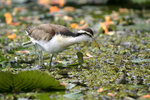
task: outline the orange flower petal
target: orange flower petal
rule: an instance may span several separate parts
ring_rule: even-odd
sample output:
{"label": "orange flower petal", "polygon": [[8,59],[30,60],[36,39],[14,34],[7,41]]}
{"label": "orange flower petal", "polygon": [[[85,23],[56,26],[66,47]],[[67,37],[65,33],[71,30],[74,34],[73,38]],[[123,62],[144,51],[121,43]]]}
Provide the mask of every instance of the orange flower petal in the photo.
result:
{"label": "orange flower petal", "polygon": [[5,13],[4,15],[6,23],[9,24],[13,23],[12,22],[12,17],[10,13]]}
{"label": "orange flower petal", "polygon": [[8,32],[4,35],[7,36],[11,34]]}
{"label": "orange flower petal", "polygon": [[9,24],[12,24],[10,25],[16,26],[20,25],[20,22],[15,23],[13,22]]}
{"label": "orange flower petal", "polygon": [[78,29],[82,29],[84,28],[89,24],[86,23],[82,26],[78,27]]}
{"label": "orange flower petal", "polygon": [[65,5],[65,0],[59,0],[59,6],[62,7]]}
{"label": "orange flower petal", "polygon": [[105,31],[105,34],[108,33],[108,30],[106,26],[102,23],[101,24],[102,29]]}
{"label": "orange flower petal", "polygon": [[114,35],[115,32],[114,31],[110,31],[110,32],[105,33],[108,35]]}
{"label": "orange flower petal", "polygon": [[81,25],[85,23],[85,20],[81,20],[80,23]]}
{"label": "orange flower petal", "polygon": [[60,9],[56,6],[52,6],[49,8],[49,12],[52,12],[50,13],[54,12],[58,12]]}
{"label": "orange flower petal", "polygon": [[72,28],[77,29],[78,28],[78,24],[77,23],[73,23],[69,26]]}
{"label": "orange flower petal", "polygon": [[65,83],[60,83],[60,85],[65,86],[69,85]]}
{"label": "orange flower petal", "polygon": [[103,88],[100,88],[96,91],[99,92],[103,92]]}
{"label": "orange flower petal", "polygon": [[50,0],[38,0],[38,4],[43,4],[41,5],[45,4],[49,4],[50,2]]}
{"label": "orange flower petal", "polygon": [[110,21],[110,17],[108,16],[106,16],[105,19],[106,22],[109,22]]}
{"label": "orange flower petal", "polygon": [[17,53],[25,53],[25,54],[30,52],[28,51],[17,51]]}
{"label": "orange flower petal", "polygon": [[106,95],[113,97],[115,97],[115,94],[111,93],[109,93]]}
{"label": "orange flower petal", "polygon": [[150,95],[148,94],[144,95],[143,94],[142,98],[150,98]]}
{"label": "orange flower petal", "polygon": [[72,7],[66,6],[68,7],[64,7],[64,10],[68,12],[72,12],[76,9],[73,7]]}
{"label": "orange flower petal", "polygon": [[8,38],[13,40],[17,37],[15,33],[13,33],[13,34],[8,36]]}
{"label": "orange flower petal", "polygon": [[85,54],[89,57],[93,57],[92,54],[91,56],[89,52],[88,52]]}

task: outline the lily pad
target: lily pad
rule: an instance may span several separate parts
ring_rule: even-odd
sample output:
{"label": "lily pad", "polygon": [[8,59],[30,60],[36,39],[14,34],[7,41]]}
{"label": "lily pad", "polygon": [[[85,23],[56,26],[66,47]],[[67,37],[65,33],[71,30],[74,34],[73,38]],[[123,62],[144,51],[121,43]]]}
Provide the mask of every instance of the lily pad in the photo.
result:
{"label": "lily pad", "polygon": [[13,73],[9,71],[1,71],[0,74],[0,92],[6,92],[6,91],[10,92],[14,91],[15,93],[15,90],[24,91],[30,91],[34,89],[40,88],[41,89],[47,90],[52,89],[58,89],[65,90],[65,87],[60,85],[60,82],[55,80],[55,78],[54,77],[49,75],[45,72],[43,72],[35,70],[30,70],[32,71],[26,70],[28,71],[22,71],[18,73]]}

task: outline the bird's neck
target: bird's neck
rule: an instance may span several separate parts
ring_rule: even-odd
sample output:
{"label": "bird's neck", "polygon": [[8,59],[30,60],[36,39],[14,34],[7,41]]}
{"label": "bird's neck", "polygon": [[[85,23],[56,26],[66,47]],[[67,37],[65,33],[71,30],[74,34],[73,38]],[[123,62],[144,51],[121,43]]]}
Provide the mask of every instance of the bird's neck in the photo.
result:
{"label": "bird's neck", "polygon": [[91,41],[91,38],[89,36],[85,35],[81,35],[74,37],[71,36],[67,37],[68,36],[65,37],[61,35],[57,35],[54,37],[57,43],[63,48],[63,47],[67,47],[82,41]]}
{"label": "bird's neck", "polygon": [[76,36],[74,39],[74,42],[77,43],[83,41],[91,41],[91,38],[89,36],[85,35],[78,35],[80,36]]}

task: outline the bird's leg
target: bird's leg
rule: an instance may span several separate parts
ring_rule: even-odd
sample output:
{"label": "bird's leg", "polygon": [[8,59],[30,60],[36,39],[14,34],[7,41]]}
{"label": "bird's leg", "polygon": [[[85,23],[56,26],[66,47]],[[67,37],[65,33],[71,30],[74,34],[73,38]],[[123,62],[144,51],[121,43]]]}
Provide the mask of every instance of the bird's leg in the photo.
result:
{"label": "bird's leg", "polygon": [[42,51],[38,51],[39,59],[39,65],[43,65],[43,58]]}
{"label": "bird's leg", "polygon": [[37,47],[39,58],[39,65],[43,65],[43,58],[42,51],[38,48],[38,44],[36,42],[35,45],[36,49]]}
{"label": "bird's leg", "polygon": [[36,54],[36,46],[34,44],[35,54],[34,63],[34,67],[36,63],[37,52]]}
{"label": "bird's leg", "polygon": [[53,53],[50,59],[49,66],[50,68],[51,66],[52,59],[54,55]]}

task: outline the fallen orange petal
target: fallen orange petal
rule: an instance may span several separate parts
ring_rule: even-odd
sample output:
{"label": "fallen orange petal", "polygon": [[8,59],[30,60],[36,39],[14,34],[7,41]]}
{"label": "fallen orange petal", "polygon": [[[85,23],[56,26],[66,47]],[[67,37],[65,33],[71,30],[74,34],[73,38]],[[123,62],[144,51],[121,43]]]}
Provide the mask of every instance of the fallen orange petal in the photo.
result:
{"label": "fallen orange petal", "polygon": [[17,23],[12,22],[11,24],[10,22],[10,25],[16,26],[20,25],[20,22],[15,22]]}
{"label": "fallen orange petal", "polygon": [[59,0],[59,6],[62,7],[65,5],[65,0]]}
{"label": "fallen orange petal", "polygon": [[103,88],[100,88],[96,91],[99,92],[103,92]]}
{"label": "fallen orange petal", "polygon": [[57,61],[58,63],[62,63],[64,61]]}
{"label": "fallen orange petal", "polygon": [[78,24],[77,23],[73,23],[69,26],[72,28],[77,29],[78,28]]}
{"label": "fallen orange petal", "polygon": [[108,31],[108,30],[106,26],[102,23],[100,23],[102,28],[105,32],[105,35]]}
{"label": "fallen orange petal", "polygon": [[76,9],[74,7],[66,6],[68,7],[64,7],[64,10],[68,12],[72,12]]}
{"label": "fallen orange petal", "polygon": [[49,8],[49,12],[53,13],[54,12],[58,12],[60,9],[56,6],[52,6]]}
{"label": "fallen orange petal", "polygon": [[14,32],[13,34],[8,36],[8,38],[14,40],[16,38],[16,34]]}
{"label": "fallen orange petal", "polygon": [[11,34],[8,32],[4,35],[7,36]]}
{"label": "fallen orange petal", "polygon": [[19,12],[27,8],[25,7],[15,7],[12,14],[15,15]]}
{"label": "fallen orange petal", "polygon": [[60,85],[65,86],[69,85],[65,83],[60,83]]}
{"label": "fallen orange petal", "polygon": [[106,16],[105,19],[106,22],[109,22],[110,21],[110,17],[108,16]]}
{"label": "fallen orange petal", "polygon": [[13,23],[12,22],[12,17],[10,13],[5,13],[4,15],[6,23],[9,24]]}
{"label": "fallen orange petal", "polygon": [[150,95],[148,94],[141,96],[144,98],[150,98]]}
{"label": "fallen orange petal", "polygon": [[85,23],[85,20],[81,20],[80,23],[81,25]]}
{"label": "fallen orange petal", "polygon": [[6,0],[6,5],[11,5],[11,0]]}
{"label": "fallen orange petal", "polygon": [[115,94],[111,93],[109,93],[106,95],[113,97],[115,97]]}
{"label": "fallen orange petal", "polygon": [[38,4],[49,4],[50,2],[50,0],[38,0]]}
{"label": "fallen orange petal", "polygon": [[17,53],[29,53],[29,51],[17,51]]}
{"label": "fallen orange petal", "polygon": [[87,27],[88,24],[86,23],[82,26],[78,27],[78,29],[82,29],[86,27]]}
{"label": "fallen orange petal", "polygon": [[91,56],[89,52],[88,52],[85,54],[89,57],[93,57],[92,54]]}
{"label": "fallen orange petal", "polygon": [[110,31],[110,32],[105,33],[108,35],[114,35],[115,32],[114,31]]}

